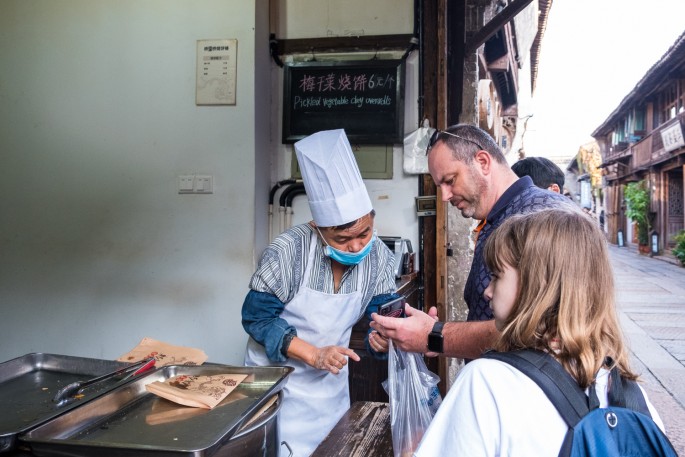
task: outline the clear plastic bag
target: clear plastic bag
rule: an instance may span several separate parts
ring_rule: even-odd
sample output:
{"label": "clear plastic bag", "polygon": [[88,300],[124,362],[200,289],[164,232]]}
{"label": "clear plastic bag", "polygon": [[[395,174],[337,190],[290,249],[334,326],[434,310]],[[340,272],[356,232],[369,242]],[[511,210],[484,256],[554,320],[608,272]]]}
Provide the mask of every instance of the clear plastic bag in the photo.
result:
{"label": "clear plastic bag", "polygon": [[419,353],[409,353],[395,348],[390,340],[388,363],[388,379],[382,384],[390,398],[391,427],[394,457],[407,457],[413,454],[436,412],[442,400],[437,385],[439,381],[439,377],[428,370],[423,360],[423,355]]}
{"label": "clear plastic bag", "polygon": [[404,152],[403,169],[406,174],[419,174],[428,173],[428,168],[426,152],[429,140],[435,129],[430,127],[428,120],[426,119],[420,128],[406,135],[404,139]]}

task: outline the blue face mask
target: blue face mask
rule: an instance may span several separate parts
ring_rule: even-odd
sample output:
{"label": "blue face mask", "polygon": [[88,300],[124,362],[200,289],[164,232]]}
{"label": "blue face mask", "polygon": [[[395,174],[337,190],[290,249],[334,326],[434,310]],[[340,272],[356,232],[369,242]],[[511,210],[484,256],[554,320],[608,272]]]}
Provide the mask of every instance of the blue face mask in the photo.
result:
{"label": "blue face mask", "polygon": [[359,264],[371,251],[374,241],[376,238],[376,233],[375,229],[369,242],[360,251],[352,253],[339,250],[334,248],[329,245],[317,227],[322,239],[326,245],[324,249],[325,255],[343,265],[350,266]]}

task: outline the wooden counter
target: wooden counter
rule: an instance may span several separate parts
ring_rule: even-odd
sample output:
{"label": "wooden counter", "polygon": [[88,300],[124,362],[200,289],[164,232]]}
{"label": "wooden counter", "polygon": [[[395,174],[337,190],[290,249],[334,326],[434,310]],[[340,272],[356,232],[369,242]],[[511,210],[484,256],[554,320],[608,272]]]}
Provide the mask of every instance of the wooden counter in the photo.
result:
{"label": "wooden counter", "polygon": [[310,457],[393,457],[392,437],[390,426],[390,408],[388,403],[359,401],[354,403]]}

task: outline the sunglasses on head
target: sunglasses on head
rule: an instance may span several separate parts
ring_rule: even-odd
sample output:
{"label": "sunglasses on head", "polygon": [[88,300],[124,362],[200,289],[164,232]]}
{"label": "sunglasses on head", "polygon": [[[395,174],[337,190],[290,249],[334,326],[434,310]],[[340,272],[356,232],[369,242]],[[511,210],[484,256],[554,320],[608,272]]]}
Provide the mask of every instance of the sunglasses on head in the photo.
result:
{"label": "sunglasses on head", "polygon": [[440,138],[441,135],[448,135],[476,145],[480,150],[485,150],[481,145],[474,141],[466,138],[462,136],[443,130],[437,130],[437,128],[430,138],[426,151],[426,154],[428,154],[434,145]]}

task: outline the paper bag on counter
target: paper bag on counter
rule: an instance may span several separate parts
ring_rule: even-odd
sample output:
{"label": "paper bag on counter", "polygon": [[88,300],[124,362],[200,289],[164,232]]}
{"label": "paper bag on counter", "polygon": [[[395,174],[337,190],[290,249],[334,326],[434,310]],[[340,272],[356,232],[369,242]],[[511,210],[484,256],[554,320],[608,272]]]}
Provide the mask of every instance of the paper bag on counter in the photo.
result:
{"label": "paper bag on counter", "polygon": [[158,368],[169,365],[200,365],[206,361],[208,357],[202,350],[198,349],[180,346],[176,346],[149,338],[145,336],[137,346],[127,353],[118,358],[117,361],[127,362],[130,363],[154,357],[155,359],[155,366]]}
{"label": "paper bag on counter", "polygon": [[[146,424],[151,425],[159,425],[179,421],[183,421],[198,416],[209,413],[209,410],[204,408],[191,408],[172,402],[160,397],[155,399],[150,409],[150,413],[146,415],[145,420]],[[216,406],[223,406],[249,397],[246,395],[235,390]],[[242,382],[248,382],[247,379]],[[250,423],[249,420],[246,425]]]}
{"label": "paper bag on counter", "polygon": [[156,398],[152,405],[150,413],[145,416],[145,423],[151,426],[165,424],[178,421],[182,421],[190,419],[194,417],[209,413],[209,410],[197,408],[189,408],[183,405],[175,404],[162,398]]}
{"label": "paper bag on counter", "polygon": [[156,381],[145,386],[148,391],[154,394],[179,404],[194,407],[212,409],[218,404],[246,378],[247,374],[219,374],[221,375],[201,376],[181,375],[170,378],[164,382]]}

